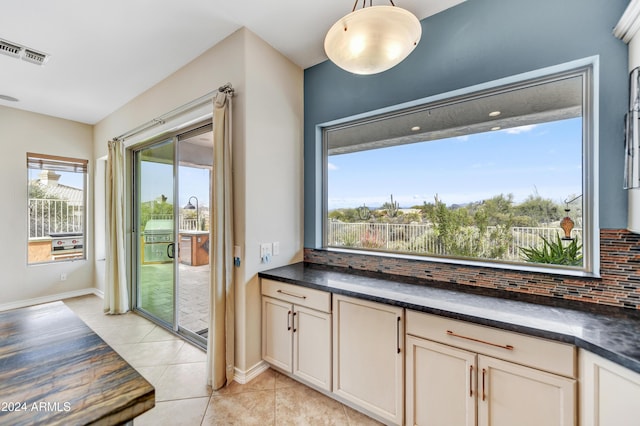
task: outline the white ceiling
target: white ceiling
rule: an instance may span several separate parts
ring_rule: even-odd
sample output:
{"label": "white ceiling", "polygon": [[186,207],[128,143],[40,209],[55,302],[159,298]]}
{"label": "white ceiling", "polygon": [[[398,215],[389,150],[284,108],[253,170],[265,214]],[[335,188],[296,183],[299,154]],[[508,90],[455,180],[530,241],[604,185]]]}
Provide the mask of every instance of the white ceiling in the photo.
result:
{"label": "white ceiling", "polygon": [[[337,19],[351,11],[354,2],[345,0],[296,1],[290,0],[56,0],[3,0],[0,16],[0,38],[52,56],[43,67],[0,54],[0,94],[18,98],[19,103],[0,99],[0,105],[22,109],[91,124],[96,123],[132,99],[168,76],[241,27],[246,27],[304,69],[327,59],[323,50],[323,41],[326,32]],[[456,5],[465,0],[395,0],[396,5],[408,9],[421,19]],[[389,4],[381,0],[372,4]]]}

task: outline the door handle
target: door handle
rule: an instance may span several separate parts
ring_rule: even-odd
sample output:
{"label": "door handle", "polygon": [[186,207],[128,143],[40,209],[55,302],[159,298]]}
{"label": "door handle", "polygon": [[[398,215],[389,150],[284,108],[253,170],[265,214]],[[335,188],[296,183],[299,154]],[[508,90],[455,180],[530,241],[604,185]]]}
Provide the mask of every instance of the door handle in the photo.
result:
{"label": "door handle", "polygon": [[175,255],[175,243],[169,243],[167,246],[167,257],[170,257],[168,258],[173,259]]}
{"label": "door handle", "polygon": [[289,310],[287,316],[287,330],[290,331],[292,327],[291,326],[291,321],[290,323],[292,311]]}

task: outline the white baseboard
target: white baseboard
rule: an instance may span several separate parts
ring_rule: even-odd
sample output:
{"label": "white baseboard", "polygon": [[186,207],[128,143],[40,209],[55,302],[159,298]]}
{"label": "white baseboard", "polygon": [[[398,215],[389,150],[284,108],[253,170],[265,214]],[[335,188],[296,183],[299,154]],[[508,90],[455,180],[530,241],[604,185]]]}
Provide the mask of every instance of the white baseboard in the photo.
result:
{"label": "white baseboard", "polygon": [[241,384],[246,384],[259,375],[270,368],[268,364],[264,361],[261,361],[255,365],[248,370],[244,371],[239,369],[236,367],[234,371],[234,376],[233,380]]}
{"label": "white baseboard", "polygon": [[69,298],[83,296],[93,294],[102,298],[104,297],[104,293],[100,290],[96,288],[87,288],[83,289],[77,290],[45,296],[36,298],[20,300],[8,303],[0,304],[0,312],[15,309],[46,303],[57,301]]}

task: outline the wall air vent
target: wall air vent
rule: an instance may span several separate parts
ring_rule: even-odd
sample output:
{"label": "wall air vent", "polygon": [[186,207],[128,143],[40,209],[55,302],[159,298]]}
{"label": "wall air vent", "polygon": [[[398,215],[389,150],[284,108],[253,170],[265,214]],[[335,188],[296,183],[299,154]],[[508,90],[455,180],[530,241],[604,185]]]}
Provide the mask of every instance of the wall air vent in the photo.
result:
{"label": "wall air vent", "polygon": [[4,54],[9,56],[18,58],[20,55],[22,48],[21,46],[11,43],[2,39],[0,39],[0,53]]}
{"label": "wall air vent", "polygon": [[49,59],[50,55],[35,50],[0,38],[0,53],[16,58],[21,58],[28,62],[39,65],[44,65]]}
{"label": "wall air vent", "polygon": [[35,51],[31,49],[25,48],[22,57],[23,60],[39,65],[44,65],[50,56],[47,54]]}

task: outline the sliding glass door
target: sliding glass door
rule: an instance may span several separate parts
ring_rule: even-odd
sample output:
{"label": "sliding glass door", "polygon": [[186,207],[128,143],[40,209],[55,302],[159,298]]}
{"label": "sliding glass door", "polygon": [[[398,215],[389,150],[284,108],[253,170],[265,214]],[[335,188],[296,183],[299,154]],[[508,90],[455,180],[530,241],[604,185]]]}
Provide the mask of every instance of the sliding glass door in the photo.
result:
{"label": "sliding glass door", "polygon": [[209,313],[209,281],[210,183],[213,160],[212,130],[209,124],[199,126],[187,132],[178,133],[134,151],[134,179],[135,187],[134,208],[135,237],[137,248],[137,258],[134,283],[136,309],[152,320],[200,345],[205,346],[208,335]]}
{"label": "sliding glass door", "polygon": [[175,202],[174,189],[174,139],[170,138],[135,152],[136,184],[135,210],[136,234],[138,253],[136,280],[136,308],[167,326],[174,329],[175,319],[175,265],[176,247],[175,243],[174,206]]}

